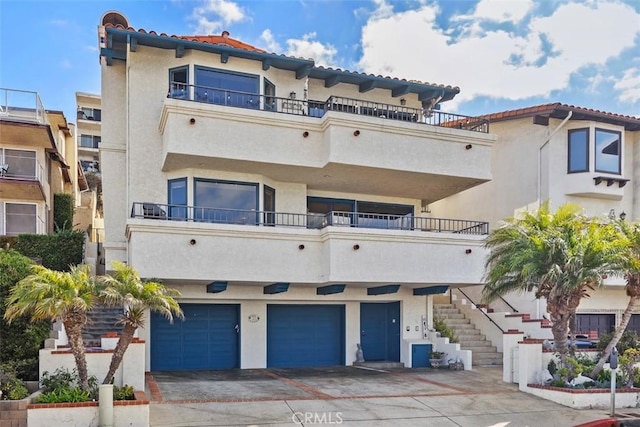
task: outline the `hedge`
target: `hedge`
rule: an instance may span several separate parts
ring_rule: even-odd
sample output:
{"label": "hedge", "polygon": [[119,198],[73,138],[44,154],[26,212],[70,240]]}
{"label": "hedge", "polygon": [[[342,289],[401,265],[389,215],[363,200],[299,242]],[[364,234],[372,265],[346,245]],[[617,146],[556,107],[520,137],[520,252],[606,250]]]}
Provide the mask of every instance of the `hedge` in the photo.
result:
{"label": "hedge", "polygon": [[77,265],[83,263],[83,248],[85,236],[83,232],[69,230],[65,230],[57,233],[44,235],[30,234],[22,234],[17,237],[17,241],[14,247],[16,251],[30,258],[40,260],[43,266],[53,270],[64,271],[69,271],[71,265]]}
{"label": "hedge", "polygon": [[21,317],[16,319],[9,324],[3,317],[5,312],[5,299],[8,295],[11,288],[19,281],[30,274],[30,269],[33,264],[31,260],[15,251],[0,249],[0,336],[2,340],[0,347],[0,362],[11,370],[15,370],[18,377],[24,380],[38,380],[38,360],[39,350],[44,340],[49,337],[51,326],[50,321],[31,322],[28,317]]}
{"label": "hedge", "polygon": [[58,193],[54,195],[53,211],[54,221],[54,231],[70,230],[73,229],[74,199],[72,195],[67,193]]}

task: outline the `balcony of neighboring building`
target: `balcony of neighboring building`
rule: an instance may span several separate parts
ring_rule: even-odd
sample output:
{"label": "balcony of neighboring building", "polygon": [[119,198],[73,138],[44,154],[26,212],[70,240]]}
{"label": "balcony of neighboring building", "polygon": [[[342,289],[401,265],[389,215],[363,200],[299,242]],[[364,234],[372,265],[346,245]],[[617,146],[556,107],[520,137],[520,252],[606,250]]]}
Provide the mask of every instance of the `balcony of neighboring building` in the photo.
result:
{"label": "balcony of neighboring building", "polygon": [[78,154],[81,156],[85,155],[89,155],[95,158],[98,158],[98,156],[101,140],[101,136],[97,135],[85,134],[79,133],[77,140],[78,146]]}
{"label": "balcony of neighboring building", "polygon": [[100,131],[102,118],[102,112],[100,108],[96,107],[91,107],[79,106],[77,113],[77,124],[79,129],[84,130],[96,131]]}
{"label": "balcony of neighboring building", "polygon": [[178,279],[187,281],[218,280],[253,282],[285,281],[314,284],[331,282],[336,283],[453,283],[462,285],[481,282],[485,254],[482,243],[488,232],[488,224],[480,221],[421,217],[410,214],[398,215],[340,211],[304,214],[268,211],[205,208],[201,207],[150,203],[134,203],[127,226],[129,260],[141,273],[168,280]]}
{"label": "balcony of neighboring building", "polygon": [[181,84],[173,84],[164,103],[159,126],[163,141],[163,171],[197,167],[216,168],[239,172],[251,170],[285,182],[303,183],[317,189],[423,198],[425,187],[430,187],[430,199],[435,200],[451,195],[489,180],[491,151],[494,136],[489,134],[486,120],[438,111],[330,95],[327,100],[299,100],[294,93],[285,98]]}
{"label": "balcony of neighboring building", "polygon": [[47,201],[50,190],[50,185],[46,178],[44,168],[37,159],[37,151],[0,148],[0,191],[0,198],[5,199],[27,200],[32,201]]}

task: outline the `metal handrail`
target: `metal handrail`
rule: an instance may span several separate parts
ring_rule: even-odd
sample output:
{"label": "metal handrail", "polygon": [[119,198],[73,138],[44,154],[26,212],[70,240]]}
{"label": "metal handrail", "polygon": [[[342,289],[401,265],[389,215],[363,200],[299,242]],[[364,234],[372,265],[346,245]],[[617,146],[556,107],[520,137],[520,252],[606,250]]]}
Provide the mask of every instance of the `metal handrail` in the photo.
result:
{"label": "metal handrail", "polygon": [[[482,310],[479,310],[483,315],[503,333],[507,332],[499,326],[487,313]],[[477,304],[467,295],[459,288],[457,288],[460,293],[469,301],[477,307]]]}
{"label": "metal handrail", "polygon": [[421,109],[337,96],[330,96],[326,101],[307,99],[298,99],[292,96],[284,98],[256,93],[230,90],[222,88],[194,85],[174,81],[169,83],[167,98],[177,99],[249,109],[259,110],[321,118],[329,111],[334,111],[365,116],[453,128],[485,133],[489,132],[489,123],[487,119],[444,112],[428,109]]}
{"label": "metal handrail", "polygon": [[508,301],[501,296],[498,297],[515,313],[519,313],[519,311],[512,306]]}
{"label": "metal handrail", "polygon": [[282,226],[320,229],[330,226],[375,229],[412,230],[434,232],[444,232],[460,234],[484,235],[488,233],[488,223],[480,221],[417,217],[410,215],[393,215],[338,211],[332,211],[328,213],[309,213],[305,214],[268,211],[227,209],[181,205],[163,204],[148,202],[134,202],[131,211],[131,217],[148,219],[232,224],[262,226]]}

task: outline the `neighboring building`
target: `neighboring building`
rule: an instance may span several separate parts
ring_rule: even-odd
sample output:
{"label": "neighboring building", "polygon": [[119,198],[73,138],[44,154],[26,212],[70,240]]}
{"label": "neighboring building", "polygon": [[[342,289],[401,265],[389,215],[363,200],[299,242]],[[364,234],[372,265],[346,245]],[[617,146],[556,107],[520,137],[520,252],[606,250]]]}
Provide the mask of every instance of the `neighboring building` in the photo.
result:
{"label": "neighboring building", "polygon": [[87,189],[86,182],[77,160],[77,152],[73,132],[73,125],[69,124],[61,111],[45,110],[38,94],[34,92],[0,88],[0,235],[16,235],[24,233],[44,234],[53,231],[53,195],[57,193],[71,193],[79,207],[80,192]]}
{"label": "neighboring building", "polygon": [[[98,243],[98,252],[102,252],[101,244],[104,240],[104,225],[102,201],[100,163],[99,152],[101,137],[101,125],[102,119],[101,100],[99,95],[82,92],[76,92],[77,116],[77,146],[79,162],[87,178],[87,182],[90,190],[82,195],[82,205],[87,208],[77,214],[88,234],[90,241]],[[99,256],[99,263],[104,262],[103,257]]]}
{"label": "neighboring building", "polygon": [[494,140],[485,120],[440,112],[438,106],[458,94],[458,88],[315,66],[313,60],[271,54],[223,35],[178,37],[132,29],[124,16],[112,11],[104,16],[99,30],[102,71],[102,138],[100,156],[104,198],[107,269],[112,261],[125,261],[147,278],[155,278],[180,291],[186,320],[170,323],[153,313],[139,335],[147,341],[147,370],[352,365],[360,342],[366,359],[411,362],[411,342],[422,342],[432,324],[431,293],[482,283],[485,254],[483,243],[489,228],[467,207],[451,214],[455,219],[437,219],[428,213],[428,205],[490,180],[491,151]]}
{"label": "neighboring building", "polygon": [[[640,118],[615,114],[557,103],[486,115],[491,123],[491,131],[498,137],[492,153],[492,181],[462,192],[430,206],[435,215],[453,215],[457,212],[470,210],[478,217],[490,222],[491,227],[499,226],[500,221],[522,210],[535,210],[541,202],[549,200],[553,209],[567,202],[580,204],[590,216],[609,215],[636,221],[640,216],[640,169],[637,164],[640,159]],[[592,292],[591,297],[584,299],[578,310],[578,330],[585,331],[593,330],[608,331],[617,323],[628,302],[622,278],[610,278],[603,289]],[[512,295],[506,299],[521,312],[544,314],[544,304],[540,307],[532,295],[518,296]],[[631,321],[629,328],[640,333],[640,311]]]}

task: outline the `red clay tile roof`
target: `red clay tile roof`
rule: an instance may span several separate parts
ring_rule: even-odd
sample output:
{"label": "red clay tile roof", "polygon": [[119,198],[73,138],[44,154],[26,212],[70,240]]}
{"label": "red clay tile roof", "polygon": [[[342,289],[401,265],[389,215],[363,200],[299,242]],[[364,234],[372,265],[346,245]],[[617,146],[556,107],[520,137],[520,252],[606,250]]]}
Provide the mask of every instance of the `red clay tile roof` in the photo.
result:
{"label": "red clay tile roof", "polygon": [[640,123],[640,117],[637,117],[606,112],[604,111],[560,103],[553,103],[540,105],[494,113],[482,116],[492,121],[499,121],[525,117],[536,115],[550,115],[556,112],[564,112],[573,111],[575,113],[596,117],[608,118],[623,121],[630,121]]}
{"label": "red clay tile roof", "polygon": [[[222,35],[204,35],[184,36],[168,35],[165,33],[158,33],[152,30],[148,31],[142,28],[137,30],[132,27],[125,28],[124,26],[119,24],[115,25],[107,22],[104,26],[106,28],[115,28],[127,31],[153,35],[163,37],[180,39],[207,44],[214,44],[227,45],[239,49],[263,53],[269,52],[240,41],[228,37],[228,32],[224,31]],[[383,78],[397,81],[439,87],[445,89],[454,90],[459,93],[461,89],[457,86],[446,85],[426,82],[415,80],[408,80],[389,76],[385,76],[340,69],[340,68],[325,67],[317,65],[314,68],[321,70],[332,70],[355,75],[353,76],[376,77]],[[279,56],[292,58],[310,60],[307,58],[301,58],[279,54],[271,53]]]}
{"label": "red clay tile roof", "polygon": [[148,34],[170,38],[174,38],[203,43],[227,45],[235,48],[264,53],[266,51],[235,39],[230,38],[228,31],[223,31],[222,35],[187,35],[183,36],[169,35],[165,33],[158,33],[152,30],[148,32],[143,29],[136,29],[132,27],[125,28],[122,24],[114,25],[110,23],[106,23],[103,27],[107,28],[111,27],[137,33]]}

